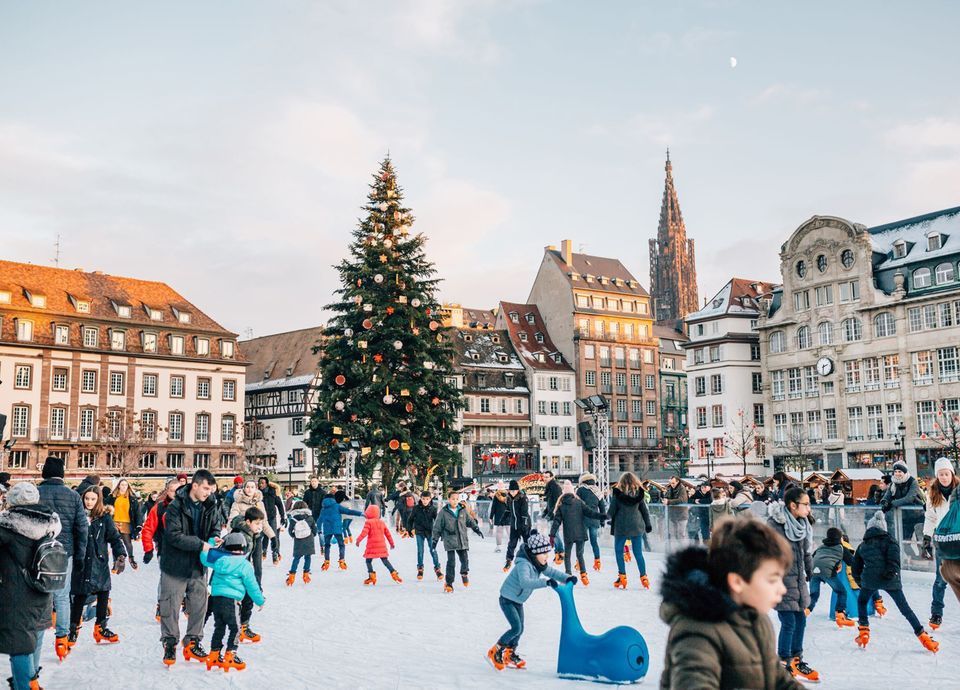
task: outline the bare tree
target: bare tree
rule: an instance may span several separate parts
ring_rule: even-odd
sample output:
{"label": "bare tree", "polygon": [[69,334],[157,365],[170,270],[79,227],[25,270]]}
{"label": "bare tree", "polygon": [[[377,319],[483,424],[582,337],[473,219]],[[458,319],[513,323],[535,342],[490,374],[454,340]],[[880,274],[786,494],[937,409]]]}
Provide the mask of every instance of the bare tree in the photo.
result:
{"label": "bare tree", "polygon": [[742,407],[738,412],[733,424],[733,432],[725,432],[723,442],[726,448],[741,461],[744,475],[748,474],[748,458],[752,453],[756,453],[757,445],[757,432],[756,425],[746,417]]}
{"label": "bare tree", "polygon": [[778,448],[782,448],[786,452],[780,455],[784,471],[794,470],[798,471],[802,482],[804,478],[803,473],[808,470],[813,470],[815,458],[810,453],[811,442],[804,434],[802,428],[791,428],[786,441],[776,443]]}
{"label": "bare tree", "polygon": [[[244,424],[244,436],[243,440],[244,456],[243,467],[245,473],[268,471],[274,471],[276,462],[275,433],[272,428],[268,427],[254,417],[251,421]],[[273,462],[269,462],[272,458]]]}
{"label": "bare tree", "polygon": [[690,461],[689,454],[689,439],[687,431],[683,430],[677,436],[668,436],[663,439],[664,460],[663,462],[664,466],[678,476],[683,477],[687,476],[687,469]]}
{"label": "bare tree", "polygon": [[166,430],[156,424],[156,415],[138,414],[128,408],[114,408],[96,420],[97,438],[101,447],[106,451],[108,469],[117,471],[121,477],[128,477],[135,474],[141,469],[140,462],[142,453],[158,441],[158,436]]}
{"label": "bare tree", "polygon": [[951,457],[956,464],[960,458],[960,414],[956,411],[947,411],[941,403],[937,409],[933,432],[928,437],[944,449],[945,453]]}

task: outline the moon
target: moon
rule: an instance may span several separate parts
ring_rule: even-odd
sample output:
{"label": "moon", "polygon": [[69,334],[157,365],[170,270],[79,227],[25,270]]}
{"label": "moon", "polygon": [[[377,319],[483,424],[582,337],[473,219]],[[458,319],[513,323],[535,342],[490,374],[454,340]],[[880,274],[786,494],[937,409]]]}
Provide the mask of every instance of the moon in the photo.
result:
{"label": "moon", "polygon": [[730,57],[729,59],[730,67],[732,68],[736,68],[737,64],[737,58],[735,57]]}

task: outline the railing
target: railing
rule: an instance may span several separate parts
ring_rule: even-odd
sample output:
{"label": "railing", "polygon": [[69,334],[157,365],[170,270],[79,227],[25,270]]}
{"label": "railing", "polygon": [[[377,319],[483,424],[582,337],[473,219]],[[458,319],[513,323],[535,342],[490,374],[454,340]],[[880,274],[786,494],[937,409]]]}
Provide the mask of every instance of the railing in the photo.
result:
{"label": "railing", "polygon": [[623,358],[616,358],[615,361],[615,366],[619,368],[625,368],[626,366],[626,360]]}
{"label": "railing", "polygon": [[610,367],[611,363],[611,359],[609,358],[603,358],[601,357],[599,361],[600,361],[600,366],[605,367]]}
{"label": "railing", "polygon": [[77,429],[64,429],[60,430],[47,428],[34,428],[34,437],[37,442],[45,443],[52,442],[68,442],[72,443],[87,442],[93,442],[98,440],[98,435],[95,429],[81,434],[81,430]]}
{"label": "railing", "polygon": [[611,394],[612,392],[612,388],[611,384],[601,384],[600,388],[602,393]]}
{"label": "railing", "polygon": [[642,390],[641,386],[631,386],[631,395],[635,396],[639,396],[642,395]]}
{"label": "railing", "polygon": [[615,390],[617,394],[624,395],[627,393],[627,386],[625,385],[616,385]]}
{"label": "railing", "polygon": [[616,414],[616,420],[621,421],[626,421],[630,418],[629,417],[628,413],[625,411],[617,411]]}

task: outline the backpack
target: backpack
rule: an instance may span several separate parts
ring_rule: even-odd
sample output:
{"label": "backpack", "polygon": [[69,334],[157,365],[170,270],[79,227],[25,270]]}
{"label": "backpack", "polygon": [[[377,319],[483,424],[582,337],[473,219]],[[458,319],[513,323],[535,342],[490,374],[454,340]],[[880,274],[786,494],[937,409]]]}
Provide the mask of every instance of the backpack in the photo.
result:
{"label": "backpack", "polygon": [[937,548],[938,555],[944,560],[960,560],[960,501],[955,496],[950,505],[949,509],[934,531],[933,541]]}
{"label": "backpack", "polygon": [[64,589],[67,585],[67,571],[69,556],[63,544],[50,534],[40,540],[34,552],[34,556],[27,574],[27,578],[31,587],[41,593],[50,593]]}
{"label": "backpack", "polygon": [[413,508],[415,505],[415,498],[412,494],[407,496],[405,500],[405,504],[407,508]]}
{"label": "backpack", "polygon": [[300,519],[295,521],[293,529],[293,534],[296,539],[304,539],[312,537],[312,531],[305,519]]}

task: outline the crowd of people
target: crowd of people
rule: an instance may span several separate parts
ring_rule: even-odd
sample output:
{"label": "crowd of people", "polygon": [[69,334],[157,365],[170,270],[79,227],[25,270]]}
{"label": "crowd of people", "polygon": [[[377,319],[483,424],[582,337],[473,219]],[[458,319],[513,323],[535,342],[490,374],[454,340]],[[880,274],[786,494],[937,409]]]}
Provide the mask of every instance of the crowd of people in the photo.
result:
{"label": "crowd of people", "polygon": [[[495,538],[495,552],[505,552],[499,604],[509,628],[486,653],[496,670],[526,666],[517,649],[524,631],[524,605],[537,588],[590,584],[585,546],[590,543],[593,572],[601,571],[600,531],[609,526],[617,570],[613,588],[628,589],[627,563],[635,561],[641,588],[651,589],[644,556],[653,527],[650,503],[667,504],[666,536],[684,543],[669,556],[661,587],[664,603],[660,614],[670,629],[662,687],[799,687],[795,680],[818,681],[820,675],[804,658],[806,619],[816,606],[824,583],[837,595],[834,620],[842,628],[857,626],[856,644],[865,648],[871,639],[869,612],[885,615],[884,595],[894,603],[926,650],[939,648],[902,593],[900,546],[890,532],[896,508],[920,504],[924,554],[937,563],[928,628],[940,627],[948,584],[960,600],[960,481],[949,458],[940,458],[926,492],[903,464],[897,462],[885,492],[877,492],[863,539],[855,549],[841,527],[831,526],[821,544],[814,546],[812,504],[846,505],[842,490],[805,490],[783,473],[763,488],[749,489],[735,481],[724,488],[705,481],[691,493],[677,476],[661,491],[626,471],[606,494],[591,473],[582,474],[576,483],[545,473],[542,496],[528,496],[516,479],[470,496],[453,489],[441,497],[402,482],[389,494],[376,485],[366,495],[362,512],[351,507],[343,487],[324,487],[315,476],[298,496],[263,478],[236,477],[231,487],[218,490],[216,478],[206,469],[169,478],[162,490],[142,498],[123,477],[109,487],[90,475],[75,489],[65,485],[63,460],[52,456],[44,463],[41,483],[10,483],[9,475],[0,475],[0,653],[10,654],[13,689],[39,689],[39,660],[46,629],[54,628],[54,650],[61,661],[67,660],[85,622],[91,620],[94,644],[117,644],[121,636],[110,628],[112,578],[139,566],[134,543],[139,541],[144,566],[157,557],[160,571],[156,608],[164,664],[174,665],[179,648],[184,659],[226,671],[246,668],[238,653],[240,644],[261,641],[251,624],[255,607],[264,608],[263,563],[280,564],[290,542],[286,585],[311,582],[312,557],[323,553],[321,572],[330,569],[331,549],[336,542],[339,569],[348,570],[345,546],[352,542],[352,519],[365,518],[355,543],[363,549],[367,586],[377,586],[376,560],[396,584],[404,581],[388,556],[402,538],[416,540],[416,579],[423,580],[426,554],[445,593],[453,593],[459,563],[460,587],[470,586],[470,535]],[[775,609],[781,627],[775,637],[767,613]],[[209,618],[214,620],[209,650],[202,645]]]}

